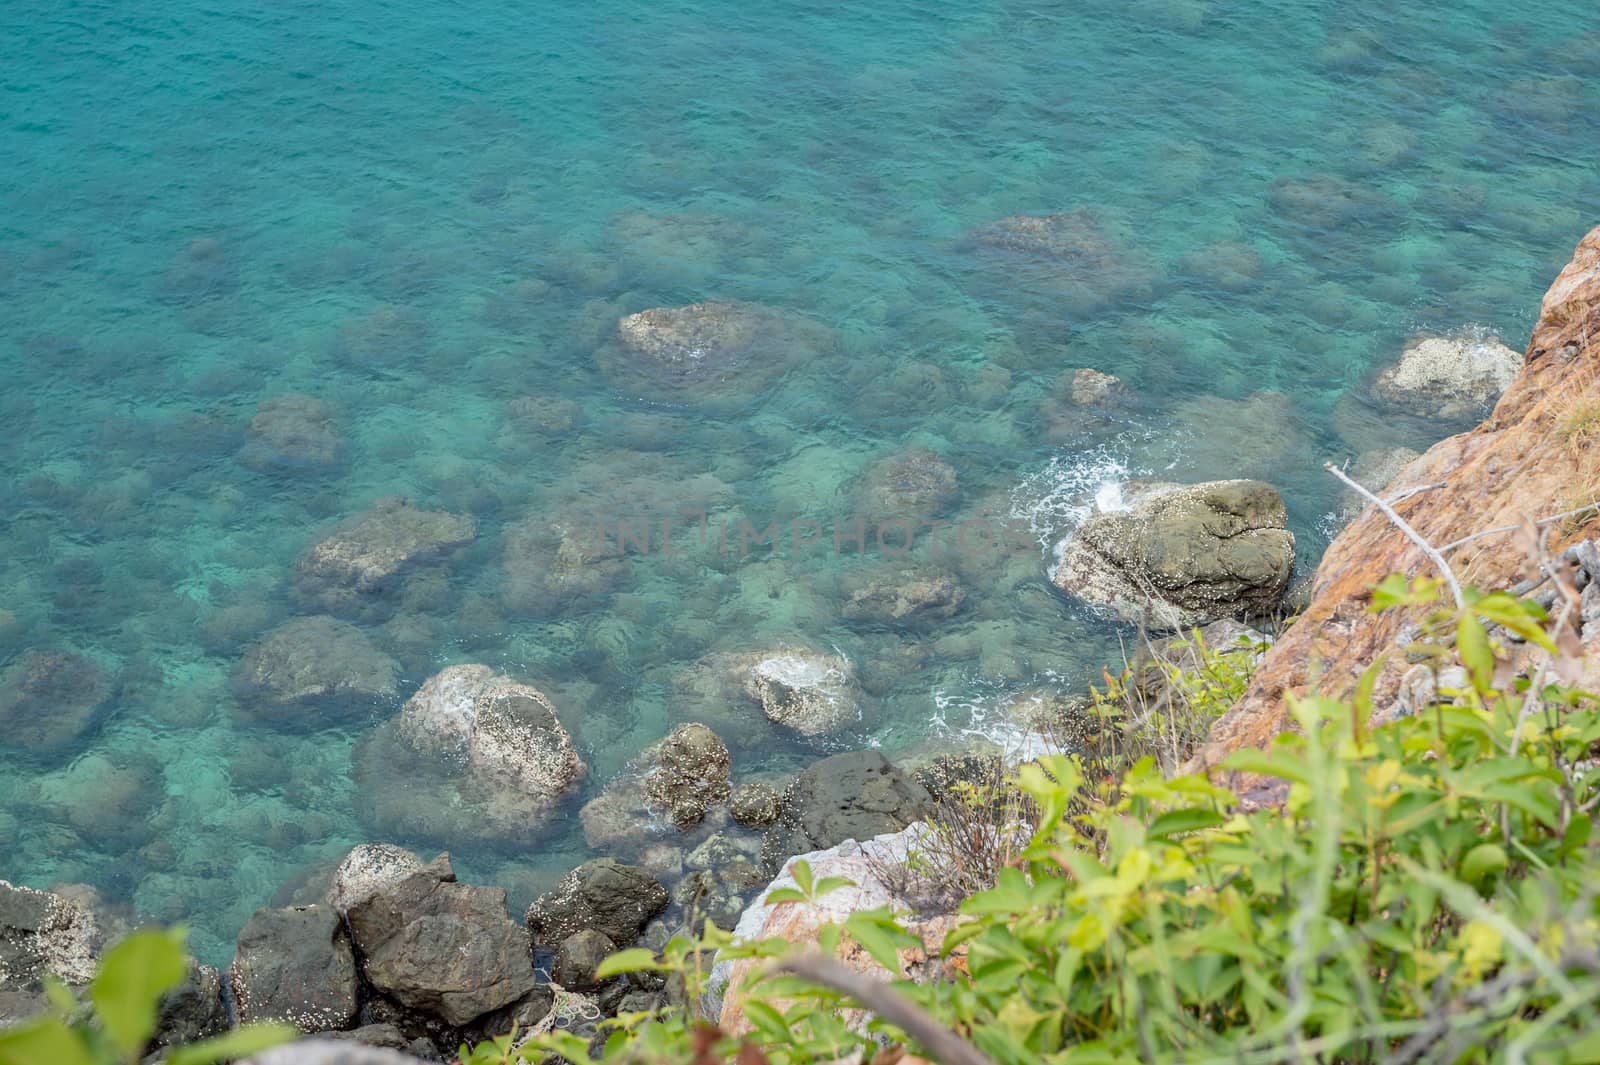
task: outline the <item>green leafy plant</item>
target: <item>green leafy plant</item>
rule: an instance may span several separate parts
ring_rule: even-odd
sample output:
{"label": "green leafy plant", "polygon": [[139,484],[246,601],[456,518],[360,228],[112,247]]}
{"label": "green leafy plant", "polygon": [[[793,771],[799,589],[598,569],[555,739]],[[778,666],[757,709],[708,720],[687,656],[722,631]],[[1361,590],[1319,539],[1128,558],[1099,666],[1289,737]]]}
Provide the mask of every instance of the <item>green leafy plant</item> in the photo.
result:
{"label": "green leafy plant", "polygon": [[[135,931],[107,951],[88,989],[86,1004],[58,981],[47,985],[52,1011],[20,1025],[0,1030],[0,1065],[122,1065],[141,1061],[156,1031],[162,998],[183,983],[188,969],[184,949],[185,929]],[[206,1065],[255,1053],[294,1037],[294,1029],[281,1025],[256,1025],[236,1029],[214,1039],[173,1050],[163,1059],[173,1065]]]}
{"label": "green leafy plant", "polygon": [[[1080,757],[1054,756],[1020,767],[1014,781],[1038,812],[1026,847],[960,907],[963,918],[943,943],[956,977],[923,984],[901,978],[896,953],[913,942],[903,916],[879,909],[824,928],[814,944],[732,944],[725,932],[613,957],[602,971],[610,975],[645,969],[683,974],[697,990],[704,952],[766,960],[768,968],[742,986],[745,1036],[727,1034],[682,1009],[617,1019],[604,1041],[607,1061],[814,1063],[900,1046],[925,1056],[940,1038],[966,1040],[962,1061],[1013,1063],[1200,1062],[1580,1062],[1600,1060],[1600,852],[1591,824],[1600,802],[1600,717],[1595,694],[1573,688],[1576,649],[1570,609],[1552,616],[1535,602],[1468,589],[1444,601],[1440,581],[1391,578],[1374,590],[1373,609],[1430,608],[1422,638],[1406,654],[1462,663],[1468,680],[1415,713],[1388,720],[1372,702],[1377,663],[1350,698],[1291,700],[1292,727],[1267,749],[1235,752],[1224,768],[1242,776],[1238,790],[1201,776],[1167,776],[1153,755],[1104,780]],[[832,957],[847,934],[889,971],[890,983],[828,978],[826,965],[797,963],[796,951]],[[778,901],[804,906],[835,884],[806,872]],[[1196,680],[1203,698],[1224,698],[1237,679],[1216,674]],[[539,1046],[583,1065],[589,1051],[566,1040]],[[847,1024],[845,1007],[870,1010],[870,1021]]]}

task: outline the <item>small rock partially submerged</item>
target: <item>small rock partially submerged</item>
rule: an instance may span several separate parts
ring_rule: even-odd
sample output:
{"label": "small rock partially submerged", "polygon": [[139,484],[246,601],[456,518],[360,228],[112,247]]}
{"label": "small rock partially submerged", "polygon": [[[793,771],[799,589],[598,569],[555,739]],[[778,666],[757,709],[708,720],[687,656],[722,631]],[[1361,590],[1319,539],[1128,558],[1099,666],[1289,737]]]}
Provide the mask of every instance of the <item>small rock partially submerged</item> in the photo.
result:
{"label": "small rock partially submerged", "polygon": [[547,696],[535,689],[478,664],[448,667],[425,682],[397,714],[359,742],[355,754],[359,809],[380,833],[441,840],[534,841],[546,832],[551,814],[573,792],[587,770]]}
{"label": "small rock partially submerged", "polygon": [[[720,652],[705,657],[677,681],[683,703],[695,708],[696,716],[730,715],[730,708],[744,712],[758,708],[766,719],[804,737],[818,740],[861,721],[863,696],[852,665],[845,658],[800,648],[777,647],[766,650],[734,653]],[[728,722],[738,730],[738,720]]]}
{"label": "small rock partially submerged", "polygon": [[1181,628],[1223,618],[1270,612],[1282,598],[1293,570],[1295,539],[1287,529],[1284,503],[1275,488],[1258,481],[1224,481],[1186,486],[1163,486],[1142,496],[1127,510],[1095,513],[1060,544],[1052,581],[1063,591],[1131,623],[1143,622],[1160,629]]}
{"label": "small rock partially submerged", "polygon": [[1377,401],[1416,416],[1443,419],[1480,418],[1519,375],[1524,357],[1495,338],[1462,335],[1453,337],[1426,337],[1409,345],[1394,364],[1384,369],[1373,382],[1372,393]]}
{"label": "small rock partially submerged", "polygon": [[731,761],[727,746],[704,724],[690,723],[677,726],[666,738],[654,744],[633,761],[579,812],[585,835],[590,848],[616,852],[641,850],[654,840],[690,829],[700,823],[710,809],[727,802],[730,791]]}

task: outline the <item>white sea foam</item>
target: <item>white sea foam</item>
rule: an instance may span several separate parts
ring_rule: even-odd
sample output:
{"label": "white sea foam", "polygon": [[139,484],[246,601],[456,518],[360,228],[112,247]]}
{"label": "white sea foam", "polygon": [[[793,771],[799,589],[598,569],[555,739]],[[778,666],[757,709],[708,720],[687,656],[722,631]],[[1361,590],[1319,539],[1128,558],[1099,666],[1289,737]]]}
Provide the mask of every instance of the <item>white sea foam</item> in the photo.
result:
{"label": "white sea foam", "polygon": [[1046,552],[1053,550],[1059,540],[1095,512],[1126,510],[1125,487],[1130,480],[1149,473],[1135,467],[1115,444],[1058,455],[1042,468],[1026,475],[1012,491],[1010,516],[1025,523]]}

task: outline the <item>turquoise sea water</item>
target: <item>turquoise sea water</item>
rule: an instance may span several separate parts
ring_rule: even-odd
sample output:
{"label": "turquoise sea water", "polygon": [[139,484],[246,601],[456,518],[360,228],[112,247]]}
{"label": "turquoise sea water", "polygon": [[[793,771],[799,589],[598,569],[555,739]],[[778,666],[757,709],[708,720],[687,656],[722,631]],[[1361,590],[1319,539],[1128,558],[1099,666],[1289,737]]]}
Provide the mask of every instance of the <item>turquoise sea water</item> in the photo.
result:
{"label": "turquoise sea water", "polygon": [[[504,532],[532,515],[710,495],[724,517],[828,520],[849,510],[864,465],[908,445],[931,449],[955,469],[961,494],[949,518],[1016,513],[1047,541],[1101,485],[1131,476],[1265,476],[1284,491],[1307,567],[1315,563],[1339,500],[1319,466],[1388,443],[1423,444],[1455,427],[1384,424],[1358,409],[1362,382],[1419,330],[1495,332],[1520,349],[1547,283],[1600,211],[1600,17],[1588,0],[1438,4],[1407,0],[772,3],[193,3],[7,3],[0,10],[0,173],[0,667],[31,649],[70,649],[95,659],[117,686],[106,723],[67,758],[40,762],[0,735],[0,877],[35,885],[86,881],[144,916],[193,921],[199,952],[219,961],[249,913],[371,834],[354,812],[351,745],[394,705],[336,730],[271,730],[244,720],[229,680],[247,647],[300,610],[287,592],[292,564],[328,525],[389,494],[476,517],[480,535],[431,588],[369,634],[404,667],[400,698],[443,664],[480,660],[546,689],[591,765],[587,796],[684,714],[673,682],[706,653],[787,644],[844,652],[871,696],[861,729],[834,742],[907,752],[1032,685],[1077,686],[1118,650],[1118,633],[1057,598],[1044,582],[1045,548],[953,561],[967,595],[962,613],[926,631],[864,626],[839,616],[850,587],[885,559],[826,551],[627,558],[614,588],[552,608],[506,596]],[[701,408],[618,390],[592,359],[622,313],[709,298],[757,301],[811,316],[837,338],[834,350],[758,390]],[[1082,209],[1107,233],[1115,269],[1079,284],[986,257],[964,235],[996,218]],[[240,458],[259,404],[295,392],[329,404],[344,460],[327,472],[254,469]],[[465,873],[529,895],[587,854],[568,830],[533,851],[456,849]],[[1120,375],[1139,402],[1107,422],[1062,423],[1058,377],[1079,366]],[[819,750],[762,732],[735,745],[739,773],[788,772]]]}

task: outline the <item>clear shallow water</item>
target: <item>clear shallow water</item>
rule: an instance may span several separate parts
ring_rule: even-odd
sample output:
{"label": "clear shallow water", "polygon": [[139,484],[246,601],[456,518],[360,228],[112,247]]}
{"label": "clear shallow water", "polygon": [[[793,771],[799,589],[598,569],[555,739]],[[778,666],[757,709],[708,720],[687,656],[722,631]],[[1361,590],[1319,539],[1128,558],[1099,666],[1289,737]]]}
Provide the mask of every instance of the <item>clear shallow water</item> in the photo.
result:
{"label": "clear shallow water", "polygon": [[[971,708],[1036,683],[1076,684],[1115,651],[1117,634],[1058,600],[1043,583],[1044,549],[963,561],[964,613],[926,633],[847,624],[840,602],[871,556],[630,557],[614,592],[555,612],[506,602],[500,563],[506,530],[532,514],[711,485],[724,512],[754,521],[842,513],[864,463],[907,444],[932,448],[956,469],[962,497],[951,517],[1018,510],[1047,540],[1109,476],[1266,476],[1284,491],[1308,566],[1320,551],[1335,493],[1317,466],[1385,442],[1423,443],[1451,427],[1374,427],[1347,397],[1417,329],[1485,328],[1521,348],[1542,292],[1600,206],[1592,149],[1600,130],[1600,17],[1582,0],[1533,5],[1352,3],[810,4],[497,4],[50,5],[13,0],[0,14],[8,50],[0,94],[0,304],[1,662],[32,648],[71,648],[95,658],[119,686],[108,722],[70,761],[42,767],[0,744],[0,877],[36,884],[86,880],[145,915],[193,921],[200,952],[218,961],[252,909],[369,834],[354,813],[349,751],[366,726],[296,736],[245,723],[229,680],[247,646],[299,610],[286,592],[292,563],[325,526],[390,493],[477,517],[481,533],[429,596],[371,634],[404,667],[403,693],[445,663],[482,660],[547,689],[591,764],[590,792],[682,715],[673,680],[705,653],[789,642],[846,652],[873,695],[860,732],[839,740],[909,751]],[[621,313],[714,297],[759,301],[807,314],[836,333],[836,352],[709,413],[618,392],[591,358]],[[1097,217],[1130,284],[1089,292],[979,255],[962,235],[1000,216],[1085,208]],[[255,472],[239,456],[258,405],[289,392],[331,403],[348,461],[327,475]],[[1058,374],[1083,365],[1122,376],[1140,401],[1126,417],[1077,429],[1056,420]],[[570,831],[531,853],[462,853],[464,871],[530,894],[585,854]],[[816,754],[763,736],[734,751],[738,772],[782,772]],[[517,399],[553,401],[572,429],[541,430]]]}

